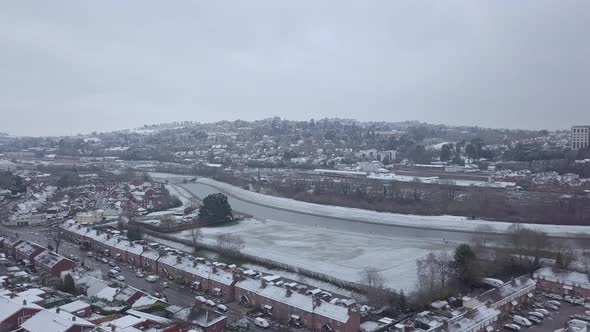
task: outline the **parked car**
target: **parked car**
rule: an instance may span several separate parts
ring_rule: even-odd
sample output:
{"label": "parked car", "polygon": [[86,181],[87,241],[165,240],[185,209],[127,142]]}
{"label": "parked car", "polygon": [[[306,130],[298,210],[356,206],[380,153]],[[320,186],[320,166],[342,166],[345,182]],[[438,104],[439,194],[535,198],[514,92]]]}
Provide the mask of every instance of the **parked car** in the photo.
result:
{"label": "parked car", "polygon": [[558,301],[554,300],[548,300],[550,301],[546,301],[546,303],[549,303],[554,305],[558,307],[562,306],[560,305],[562,304]]}
{"label": "parked car", "polygon": [[121,271],[121,267],[117,266],[116,266],[112,269],[119,271],[120,272]]}
{"label": "parked car", "polygon": [[117,280],[122,282],[125,281],[125,277],[122,275],[120,275],[116,277]]}
{"label": "parked car", "polygon": [[533,315],[529,315],[528,314],[527,319],[530,321],[534,324],[540,324],[542,322],[541,319]]}
{"label": "parked car", "polygon": [[542,320],[543,318],[544,320],[545,315],[539,312],[533,311],[527,313],[528,316],[534,316]]}
{"label": "parked car", "polygon": [[202,303],[206,303],[207,299],[202,296],[196,296],[195,299],[200,302]]}
{"label": "parked car", "polygon": [[163,282],[162,285],[164,288],[168,288],[169,287],[169,283],[167,282]]}
{"label": "parked car", "polygon": [[546,317],[550,315],[550,312],[548,310],[541,308],[539,308],[534,310],[536,312],[538,312],[542,314]]}
{"label": "parked car", "polygon": [[86,253],[86,256],[89,257],[93,257],[93,253],[89,251],[89,252]]}
{"label": "parked car", "polygon": [[213,300],[208,299],[210,300],[206,300],[205,304],[206,303],[208,305],[213,307],[217,305],[216,304]]}
{"label": "parked car", "polygon": [[116,263],[114,261],[110,261],[109,260],[108,265],[112,267],[116,266]]}
{"label": "parked car", "polygon": [[513,318],[513,322],[519,325],[523,326],[528,327],[532,326],[532,323],[527,318],[517,315],[516,314]]}
{"label": "parked car", "polygon": [[546,303],[544,304],[545,308],[546,308],[556,311],[560,308],[555,305],[550,303]]}
{"label": "parked car", "polygon": [[262,328],[268,328],[270,327],[270,323],[265,319],[260,317],[256,317],[258,318],[255,318],[255,325],[256,325]]}
{"label": "parked car", "polygon": [[559,295],[555,294],[545,294],[546,297],[552,299],[561,301],[562,300],[564,299]]}
{"label": "parked car", "polygon": [[102,258],[101,261],[103,263],[108,264],[108,260],[106,258]]}
{"label": "parked car", "polygon": [[228,310],[228,309],[225,305],[221,304],[219,304],[215,307],[217,307],[217,309],[223,312],[227,312]]}
{"label": "parked car", "polygon": [[144,278],[144,274],[140,271],[137,271],[135,275],[136,275],[136,277],[140,278]]}
{"label": "parked car", "polygon": [[158,277],[153,275],[150,275],[146,277],[146,279],[145,277],[146,281],[151,282],[156,282],[158,279]]}

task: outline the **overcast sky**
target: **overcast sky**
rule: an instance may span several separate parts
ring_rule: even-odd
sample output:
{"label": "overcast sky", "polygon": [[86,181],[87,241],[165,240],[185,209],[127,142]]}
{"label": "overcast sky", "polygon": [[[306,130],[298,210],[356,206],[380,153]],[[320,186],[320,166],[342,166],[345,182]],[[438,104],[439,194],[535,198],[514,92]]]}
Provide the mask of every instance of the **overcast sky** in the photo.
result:
{"label": "overcast sky", "polygon": [[416,120],[437,123],[540,129],[565,128],[577,123],[590,124],[590,1],[545,1],[541,0],[519,1],[409,1],[387,0],[363,1],[252,1],[106,1],[33,1],[0,1],[0,131],[21,135],[58,135],[136,127],[145,124],[186,120],[205,122],[227,119],[260,119],[276,115],[290,119],[333,117],[391,121]]}

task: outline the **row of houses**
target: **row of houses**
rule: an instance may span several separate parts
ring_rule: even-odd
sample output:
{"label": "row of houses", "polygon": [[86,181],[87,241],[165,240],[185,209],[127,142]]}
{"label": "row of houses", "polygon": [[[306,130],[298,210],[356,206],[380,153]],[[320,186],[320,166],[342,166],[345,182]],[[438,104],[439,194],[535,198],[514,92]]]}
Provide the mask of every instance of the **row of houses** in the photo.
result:
{"label": "row of houses", "polygon": [[175,249],[165,248],[152,244],[129,241],[118,234],[82,226],[70,220],[62,225],[66,237],[92,250],[110,255],[115,259],[126,264],[140,268],[145,272],[188,284],[226,302],[238,301],[243,306],[258,310],[278,321],[287,322],[296,326],[302,326],[313,331],[357,332],[360,328],[360,316],[350,306],[339,304],[334,301],[327,301],[320,299],[320,295],[327,295],[315,290],[311,291],[295,283],[286,283],[277,279],[260,278],[247,273],[232,265],[227,267],[224,263],[208,262],[203,259],[186,255]]}
{"label": "row of houses", "polygon": [[62,272],[71,270],[75,267],[76,263],[71,260],[52,251],[37,244],[14,237],[10,237],[6,238],[0,238],[0,249],[3,253],[28,267],[33,267],[40,273],[46,273],[56,277],[60,276]]}

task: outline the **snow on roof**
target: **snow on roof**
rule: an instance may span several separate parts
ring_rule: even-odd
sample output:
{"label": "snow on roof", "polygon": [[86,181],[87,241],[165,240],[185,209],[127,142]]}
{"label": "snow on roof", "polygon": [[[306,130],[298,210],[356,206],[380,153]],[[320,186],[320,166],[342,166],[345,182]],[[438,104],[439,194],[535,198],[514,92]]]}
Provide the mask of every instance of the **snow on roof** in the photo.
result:
{"label": "snow on roof", "polygon": [[63,305],[59,307],[60,309],[70,313],[75,313],[81,310],[87,309],[87,308],[91,307],[91,305],[83,301],[77,300],[76,301],[69,303]]}
{"label": "snow on roof", "polygon": [[114,326],[118,328],[124,328],[133,327],[146,321],[145,319],[136,317],[131,315],[126,315],[124,316],[104,324],[106,326]]}
{"label": "snow on roof", "polygon": [[67,331],[74,326],[79,326],[94,327],[94,324],[63,311],[58,312],[47,310],[42,310],[34,315],[22,324],[21,327],[30,332],[44,332],[48,331],[57,332]]}
{"label": "snow on roof", "polygon": [[564,270],[548,267],[544,267],[534,272],[533,277],[536,279],[540,279],[562,283],[570,286],[574,286],[587,289],[590,289],[590,275],[577,272]]}
{"label": "snow on roof", "polygon": [[15,249],[27,255],[31,255],[32,254],[37,250],[43,248],[35,244],[29,243],[28,241],[18,244],[15,248]]}
{"label": "snow on roof", "polygon": [[261,296],[277,302],[286,304],[304,311],[317,314],[343,323],[347,322],[349,318],[348,310],[347,308],[321,301],[321,305],[314,307],[313,302],[313,298],[293,291],[290,296],[286,296],[286,289],[269,284],[268,284],[262,289],[260,280],[246,278],[237,282],[236,287],[255,293]]}
{"label": "snow on roof", "polygon": [[172,320],[168,319],[164,317],[158,316],[143,312],[132,309],[128,309],[126,313],[130,315],[132,315],[138,318],[141,318],[146,320],[155,322],[163,324],[172,324]]}
{"label": "snow on roof", "polygon": [[16,299],[10,299],[4,296],[0,296],[0,323],[4,322],[7,319],[18,312],[23,309],[36,309],[40,310],[43,308],[35,304],[28,301],[25,305],[21,299],[19,303]]}
{"label": "snow on roof", "polygon": [[113,301],[116,294],[117,294],[118,290],[117,288],[110,287],[106,287],[102,289],[95,295],[98,299],[99,298],[109,301]]}
{"label": "snow on roof", "polygon": [[489,301],[492,304],[498,303],[504,299],[509,297],[521,291],[527,290],[534,287],[537,282],[530,278],[526,275],[524,275],[504,284],[501,286],[493,289],[482,294],[477,298],[479,302],[484,303]]}
{"label": "snow on roof", "polygon": [[35,257],[34,260],[37,263],[45,266],[49,268],[51,268],[61,261],[65,260],[69,261],[69,259],[48,250],[45,250]]}
{"label": "snow on roof", "polygon": [[226,272],[218,268],[216,272],[213,272],[213,266],[200,263],[194,265],[193,261],[188,260],[186,257],[181,257],[180,264],[176,258],[180,256],[170,255],[166,255],[161,257],[159,261],[160,263],[175,267],[177,269],[208,279],[221,283],[225,285],[229,285],[233,283],[233,274],[230,272]]}
{"label": "snow on roof", "polygon": [[500,315],[500,311],[487,306],[488,305],[482,305],[478,307],[467,311],[462,314],[449,320],[448,323],[448,332],[457,332],[470,331],[477,330],[483,323],[492,319]]}
{"label": "snow on roof", "polygon": [[142,308],[151,306],[159,302],[161,302],[160,300],[152,296],[149,295],[145,295],[143,296],[133,303],[132,308]]}

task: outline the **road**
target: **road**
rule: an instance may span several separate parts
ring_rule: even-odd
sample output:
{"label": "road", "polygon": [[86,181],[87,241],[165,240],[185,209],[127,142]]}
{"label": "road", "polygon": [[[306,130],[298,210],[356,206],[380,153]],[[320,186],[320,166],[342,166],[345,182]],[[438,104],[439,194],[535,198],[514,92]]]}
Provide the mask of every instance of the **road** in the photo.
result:
{"label": "road", "polygon": [[[143,278],[139,278],[135,275],[136,271],[125,265],[117,264],[121,269],[119,274],[125,277],[125,282],[131,286],[151,294],[155,292],[159,292],[167,298],[169,303],[181,307],[188,307],[194,303],[196,294],[193,293],[189,287],[180,286],[170,281],[170,287],[166,288],[162,287],[162,280],[154,283],[149,282]],[[108,276],[108,271],[114,268],[109,265],[96,260],[92,257],[87,257],[85,252],[80,249],[78,245],[64,240],[60,243],[59,250],[59,254],[66,256],[76,256],[80,258],[79,264],[83,264],[92,268],[101,270],[104,276]],[[13,235],[17,234],[21,239],[33,242],[43,246],[50,245],[47,235],[48,233],[48,228],[33,228],[29,227],[15,228],[9,228],[4,226],[0,226],[0,233]],[[246,309],[235,303],[225,303],[229,310],[223,314],[228,317],[228,323],[244,318]],[[250,322],[250,330],[261,332],[266,331],[284,331],[284,329],[275,328],[263,329],[256,326],[251,318],[246,317]]]}

